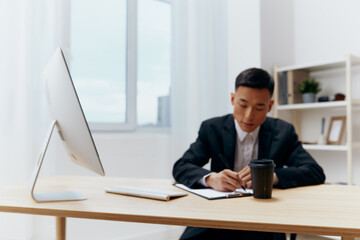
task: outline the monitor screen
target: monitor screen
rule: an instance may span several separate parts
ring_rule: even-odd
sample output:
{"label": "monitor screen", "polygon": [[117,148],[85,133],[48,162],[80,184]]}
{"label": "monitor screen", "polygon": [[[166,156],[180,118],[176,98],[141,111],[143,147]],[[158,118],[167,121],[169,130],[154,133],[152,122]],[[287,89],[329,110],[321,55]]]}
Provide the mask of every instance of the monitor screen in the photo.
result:
{"label": "monitor screen", "polygon": [[99,156],[86,120],[77,94],[62,50],[58,48],[53,55],[43,72],[42,76],[45,81],[46,91],[48,101],[50,109],[51,116],[57,123],[58,132],[70,158],[73,162],[100,175],[105,175]]}
{"label": "monitor screen", "polygon": [[69,191],[63,192],[52,192],[38,193],[34,192],[36,183],[50,140],[55,129],[56,129],[65,148],[72,162],[73,162],[104,177],[105,173],[85,117],[75,88],[62,50],[58,48],[53,55],[43,72],[42,77],[45,82],[45,87],[51,115],[53,121],[50,126],[47,138],[46,138],[32,176],[30,187],[31,189],[31,195],[34,200],[38,202],[58,201],[79,200],[87,199],[84,195],[78,192]]}

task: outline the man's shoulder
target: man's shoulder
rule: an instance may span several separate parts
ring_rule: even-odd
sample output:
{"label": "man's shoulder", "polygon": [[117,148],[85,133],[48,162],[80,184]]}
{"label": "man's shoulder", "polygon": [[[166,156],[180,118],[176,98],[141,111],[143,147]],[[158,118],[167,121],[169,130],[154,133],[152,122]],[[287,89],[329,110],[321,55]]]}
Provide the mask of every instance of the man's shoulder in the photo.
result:
{"label": "man's shoulder", "polygon": [[267,117],[264,126],[268,127],[266,128],[277,129],[284,129],[293,128],[293,125],[281,119],[271,117]]}
{"label": "man's shoulder", "polygon": [[[225,115],[211,118],[203,121],[202,124],[204,126],[211,126],[222,127],[226,126],[231,127],[235,127],[234,124],[234,118],[232,114],[229,114]],[[291,128],[294,126],[293,125],[281,119],[271,117],[267,117],[265,123],[262,125],[266,128],[274,129],[285,128]]]}
{"label": "man's shoulder", "polygon": [[205,136],[212,138],[216,138],[224,133],[224,129],[227,132],[235,131],[235,126],[234,119],[232,114],[227,114],[227,115],[216,117],[211,118],[206,120],[202,122],[199,132],[200,135]]}
{"label": "man's shoulder", "polygon": [[203,120],[203,125],[212,125],[221,126],[232,121],[233,123],[234,119],[232,114],[228,114],[226,115],[220,116],[211,118],[204,121]]}

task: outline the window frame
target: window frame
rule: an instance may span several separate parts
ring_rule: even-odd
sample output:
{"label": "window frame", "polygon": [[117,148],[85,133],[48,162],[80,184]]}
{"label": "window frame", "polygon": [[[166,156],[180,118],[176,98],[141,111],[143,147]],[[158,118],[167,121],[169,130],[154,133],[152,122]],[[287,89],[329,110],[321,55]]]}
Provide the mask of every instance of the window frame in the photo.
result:
{"label": "window frame", "polygon": [[137,127],[137,115],[136,111],[137,105],[137,0],[126,0],[127,8],[127,13],[126,20],[127,18],[126,37],[126,101],[126,118],[124,123],[117,123],[89,122],[89,126],[92,131],[97,132],[120,131],[134,131]]}

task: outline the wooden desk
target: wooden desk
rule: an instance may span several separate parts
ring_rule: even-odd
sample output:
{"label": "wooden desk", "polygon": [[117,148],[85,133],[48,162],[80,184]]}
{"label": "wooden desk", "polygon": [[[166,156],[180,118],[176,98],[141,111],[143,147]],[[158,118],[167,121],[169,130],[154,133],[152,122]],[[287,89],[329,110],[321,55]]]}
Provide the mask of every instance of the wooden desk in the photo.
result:
{"label": "wooden desk", "polygon": [[87,196],[89,200],[81,201],[46,203],[35,203],[31,198],[27,184],[13,185],[0,188],[0,211],[18,213],[57,216],[57,239],[65,239],[65,231],[66,217],[96,219],[158,224],[190,226],[261,231],[296,233],[341,236],[345,240],[360,236],[360,187],[343,185],[322,185],[283,190],[274,189],[272,199],[266,200],[261,200],[250,197],[216,200],[207,200],[191,194],[185,197],[172,200],[168,202],[105,193],[104,187],[108,186],[125,185],[183,191],[171,185],[172,180],[147,179],[133,179],[98,177],[54,177],[39,181],[39,189],[44,190],[80,190]]}

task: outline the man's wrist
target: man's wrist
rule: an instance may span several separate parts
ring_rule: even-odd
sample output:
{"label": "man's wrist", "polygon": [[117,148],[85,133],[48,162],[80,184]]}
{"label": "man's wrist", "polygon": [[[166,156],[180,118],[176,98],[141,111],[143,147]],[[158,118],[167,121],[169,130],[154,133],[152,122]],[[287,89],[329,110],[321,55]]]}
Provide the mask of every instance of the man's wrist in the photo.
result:
{"label": "man's wrist", "polygon": [[208,180],[208,178],[212,173],[213,172],[209,173],[204,176],[200,179],[198,183],[206,187],[208,187],[208,185],[206,181]]}
{"label": "man's wrist", "polygon": [[212,175],[216,173],[213,172],[208,174],[205,176],[205,185],[206,187],[210,187],[209,181],[211,176]]}

